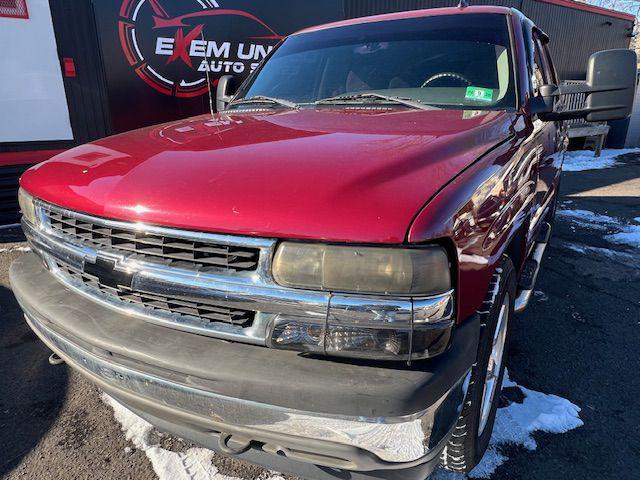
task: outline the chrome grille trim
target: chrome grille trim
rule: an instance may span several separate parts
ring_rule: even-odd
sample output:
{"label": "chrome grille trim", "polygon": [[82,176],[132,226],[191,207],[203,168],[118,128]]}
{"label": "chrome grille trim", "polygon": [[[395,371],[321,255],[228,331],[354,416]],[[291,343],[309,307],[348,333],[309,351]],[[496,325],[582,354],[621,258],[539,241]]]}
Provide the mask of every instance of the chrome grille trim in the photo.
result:
{"label": "chrome grille trim", "polygon": [[154,228],[147,226],[140,228],[137,224],[108,221],[97,218],[69,212],[49,206],[41,206],[47,227],[58,236],[68,239],[76,244],[118,255],[128,255],[131,259],[160,264],[165,266],[202,272],[213,271],[251,271],[257,269],[260,250],[253,246],[230,244],[224,238],[201,235],[196,236],[184,235],[179,231],[161,232]]}
{"label": "chrome grille trim", "polygon": [[208,321],[228,323],[245,327],[250,325],[253,321],[255,312],[212,305],[201,301],[187,300],[156,294],[141,292],[131,288],[123,287],[115,288],[101,283],[99,278],[56,260],[55,265],[57,269],[77,283],[85,285],[89,289],[93,289],[95,294],[105,294],[127,303],[143,306],[155,312],[159,311],[182,315]]}

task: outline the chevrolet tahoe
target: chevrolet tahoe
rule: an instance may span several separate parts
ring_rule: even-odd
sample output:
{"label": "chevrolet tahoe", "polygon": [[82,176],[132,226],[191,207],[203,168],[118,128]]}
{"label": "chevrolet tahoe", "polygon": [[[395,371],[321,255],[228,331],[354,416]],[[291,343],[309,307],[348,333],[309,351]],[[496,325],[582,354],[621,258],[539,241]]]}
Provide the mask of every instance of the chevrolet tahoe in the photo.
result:
{"label": "chevrolet tahoe", "polygon": [[[236,90],[231,77],[220,78],[216,100],[219,112],[125,133],[76,147],[28,170],[21,178],[22,227],[33,250],[11,265],[11,285],[31,328],[53,352],[131,410],[160,428],[227,455],[309,478],[426,478],[437,465],[467,473],[481,460],[490,439],[504,372],[511,321],[528,303],[551,232],[567,136],[566,119],[601,121],[628,117],[633,97],[636,61],[632,50],[596,52],[589,60],[585,85],[562,85],[558,79],[547,46],[550,39],[519,11],[502,6],[458,7],[364,17],[306,29],[284,39]],[[563,97],[583,93],[587,100],[582,110],[567,110]]]}

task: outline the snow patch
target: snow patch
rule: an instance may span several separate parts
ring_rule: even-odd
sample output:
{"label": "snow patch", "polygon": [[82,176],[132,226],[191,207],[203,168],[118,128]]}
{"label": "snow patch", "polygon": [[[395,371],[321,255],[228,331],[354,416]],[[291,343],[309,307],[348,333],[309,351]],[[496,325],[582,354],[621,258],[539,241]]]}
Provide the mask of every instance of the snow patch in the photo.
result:
{"label": "snow patch", "polygon": [[[119,422],[127,440],[131,441],[136,448],[143,451],[150,461],[153,469],[160,480],[231,480],[235,478],[220,474],[217,468],[212,462],[215,452],[202,448],[191,448],[183,452],[174,452],[167,450],[152,442],[151,437],[154,427],[149,423],[129,410],[104,392],[101,396],[103,401],[113,409],[115,418]],[[260,480],[284,480],[276,474]]]}
{"label": "snow patch", "polygon": [[542,291],[536,290],[534,292],[534,296],[536,300],[540,302],[544,302],[548,301],[549,297]]}
{"label": "snow patch", "polygon": [[613,243],[622,244],[626,245],[640,249],[640,225],[630,225],[623,227],[621,232],[605,236],[607,240]]}
{"label": "snow patch", "polygon": [[[575,244],[564,242],[564,245],[568,248],[578,253],[586,253],[588,249],[595,248],[597,247],[590,247],[588,246]],[[605,249],[600,249],[603,250]]]}
{"label": "snow patch", "polygon": [[0,248],[0,253],[21,252],[27,252],[31,251],[31,248],[27,246],[13,246],[15,247],[5,248]]}
{"label": "snow patch", "polygon": [[601,255],[629,266],[640,265],[640,261],[637,256],[629,252],[615,250],[599,247],[595,247],[583,244],[565,242],[561,242],[561,245],[580,254],[591,253]]}
{"label": "snow patch", "polygon": [[[555,395],[542,393],[519,386],[508,377],[506,370],[502,389],[510,387],[518,388],[524,396],[522,403],[513,402],[508,406],[498,409],[493,432],[487,451],[481,461],[467,477],[472,478],[490,478],[497,468],[508,459],[501,451],[501,445],[519,445],[528,450],[535,450],[538,446],[532,434],[537,431],[552,433],[564,433],[584,425],[579,416],[580,408],[568,400]],[[439,469],[432,475],[431,480],[464,480],[466,476]]]}
{"label": "snow patch", "polygon": [[[615,232],[605,236],[604,239],[612,243],[630,246],[636,248],[640,248],[640,217],[633,218],[633,223],[628,223],[621,219],[605,215],[599,214],[586,210],[574,209],[561,209],[556,213],[560,217],[565,218],[583,227],[591,229],[604,231],[617,230]],[[584,254],[584,247],[570,247],[579,252]]]}
{"label": "snow patch", "polygon": [[[493,433],[488,450],[480,463],[470,474],[470,478],[488,478],[508,459],[500,450],[503,445],[519,445],[528,450],[533,450],[538,446],[532,435],[535,431],[555,433],[563,433],[583,425],[579,417],[580,408],[567,400],[557,396],[546,394],[521,387],[509,379],[506,371],[502,388],[512,387],[520,389],[524,398],[522,403],[512,403],[506,407],[498,409]],[[216,453],[203,448],[192,448],[179,453],[166,450],[151,441],[153,426],[103,392],[102,400],[113,408],[115,418],[119,422],[127,440],[131,441],[135,448],[145,451],[159,480],[240,480],[220,474],[212,461]],[[464,480],[466,476],[437,468],[430,480]],[[272,472],[269,476],[261,477],[260,480],[284,480],[277,472]]]}
{"label": "snow patch", "polygon": [[640,149],[606,149],[601,152],[601,157],[595,157],[593,151],[574,151],[566,152],[563,165],[563,171],[569,171],[573,172],[578,171],[591,170],[609,168],[615,166],[618,162],[617,157],[627,154],[632,153],[640,154]]}
{"label": "snow patch", "polygon": [[588,210],[574,209],[561,209],[556,212],[559,217],[566,218],[580,225],[585,227],[599,230],[618,227],[622,223],[619,219],[606,215],[597,214]]}

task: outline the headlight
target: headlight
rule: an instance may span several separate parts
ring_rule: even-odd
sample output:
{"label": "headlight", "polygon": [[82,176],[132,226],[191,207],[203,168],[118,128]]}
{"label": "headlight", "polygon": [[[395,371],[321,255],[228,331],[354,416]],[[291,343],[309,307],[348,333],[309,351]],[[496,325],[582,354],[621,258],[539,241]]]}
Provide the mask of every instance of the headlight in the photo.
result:
{"label": "headlight", "polygon": [[441,247],[433,245],[410,248],[394,248],[283,242],[278,246],[273,263],[273,275],[276,282],[283,286],[331,292],[326,315],[308,315],[303,311],[298,315],[279,315],[269,325],[268,344],[271,348],[286,349],[335,356],[384,360],[403,360],[422,359],[441,354],[447,347],[454,322],[450,267],[446,251]]}
{"label": "headlight", "polygon": [[446,253],[443,248],[436,246],[409,248],[392,248],[283,242],[277,250],[273,264],[273,273],[275,281],[283,286],[340,292],[371,293],[390,295],[427,295],[445,292],[451,288],[450,268]]}
{"label": "headlight", "polygon": [[21,187],[18,192],[18,199],[21,212],[23,216],[30,224],[35,225],[37,224],[37,219],[34,202],[34,198],[24,190]]}

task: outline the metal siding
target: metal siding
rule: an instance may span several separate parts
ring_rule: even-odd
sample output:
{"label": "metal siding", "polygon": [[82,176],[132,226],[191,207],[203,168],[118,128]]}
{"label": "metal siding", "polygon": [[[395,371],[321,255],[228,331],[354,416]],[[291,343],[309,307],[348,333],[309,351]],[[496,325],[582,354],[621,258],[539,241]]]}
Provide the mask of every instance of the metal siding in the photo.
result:
{"label": "metal siding", "polygon": [[477,5],[498,6],[502,6],[513,7],[517,9],[521,9],[521,0],[515,0],[511,1],[507,0],[499,0],[495,1],[489,0],[470,0],[470,5]]}
{"label": "metal siding", "polygon": [[[629,35],[633,26],[633,22],[621,19],[534,0],[472,0],[470,5],[487,5],[510,6],[517,8],[534,21],[536,25],[547,33],[551,37],[550,48],[560,79],[585,79],[587,61],[590,55],[596,51],[615,48],[628,48],[630,41]],[[456,1],[432,0],[345,0],[345,14],[347,18],[409,10],[455,6]],[[611,22],[610,26],[604,22]]]}
{"label": "metal siding", "polygon": [[549,46],[560,78],[564,80],[585,78],[587,62],[590,55],[601,50],[616,48],[629,48],[630,38],[628,28],[632,28],[632,22],[591,12],[568,8],[548,3],[538,2],[534,0],[523,0],[522,12],[550,36]]}
{"label": "metal siding", "polygon": [[445,2],[441,0],[345,0],[345,4],[344,9],[346,18],[352,18],[364,16],[381,14],[407,10],[413,10],[427,8],[436,8],[442,6],[451,6],[451,2],[445,5]]}
{"label": "metal siding", "polygon": [[[439,0],[345,0],[344,7],[346,18],[353,18],[363,16],[380,14],[400,11],[433,8],[449,7],[458,5],[455,1]],[[478,0],[473,2],[473,5],[481,5],[516,6],[518,9],[521,1],[517,0],[512,1],[508,0]]]}
{"label": "metal siding", "polygon": [[[456,6],[458,2],[443,0],[345,0],[344,5],[345,14],[346,18],[351,18],[409,10],[448,7]],[[473,5],[482,5],[513,6],[519,8],[522,0],[477,0],[472,2]]]}
{"label": "metal siding", "polygon": [[106,100],[106,86],[92,5],[89,0],[77,1],[51,0],[50,4],[60,59],[70,57],[74,59],[76,70],[76,77],[64,77],[64,81],[75,144],[84,143],[110,134],[110,122]]}
{"label": "metal siding", "polygon": [[0,153],[34,151],[46,150],[67,149],[72,147],[75,145],[74,141],[67,140],[63,141],[56,141],[34,142],[9,142],[0,144]]}

